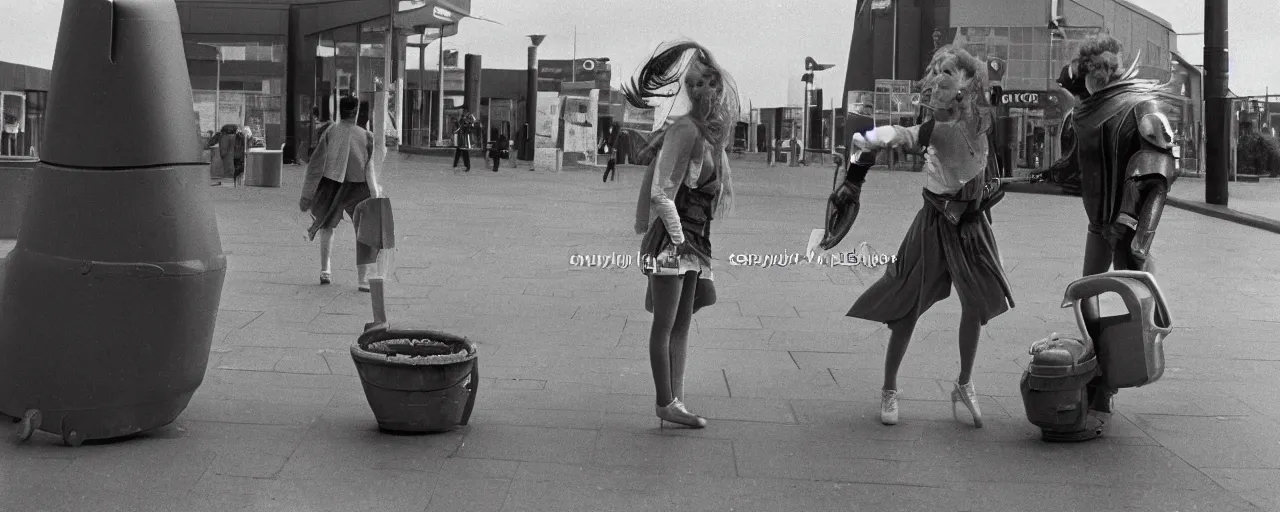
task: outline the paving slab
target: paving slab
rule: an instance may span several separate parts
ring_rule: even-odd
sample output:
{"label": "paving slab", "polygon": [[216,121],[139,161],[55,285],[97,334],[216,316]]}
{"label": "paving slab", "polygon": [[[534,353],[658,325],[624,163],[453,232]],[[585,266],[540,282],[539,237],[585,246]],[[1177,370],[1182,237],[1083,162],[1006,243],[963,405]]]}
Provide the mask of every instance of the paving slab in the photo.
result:
{"label": "paving slab", "polygon": [[[306,216],[294,210],[302,169],[286,165],[281,188],[210,187],[229,267],[205,380],[182,416],[171,425],[129,440],[67,448],[42,432],[24,444],[0,443],[0,510],[335,511],[949,510],[1018,511],[1133,510],[1280,511],[1280,350],[1273,341],[1280,330],[1280,276],[1270,267],[1280,250],[1280,236],[1178,209],[1167,209],[1155,247],[1160,283],[1173,310],[1175,331],[1166,341],[1166,375],[1156,384],[1120,392],[1107,437],[1081,445],[1046,445],[1026,418],[1018,387],[1030,343],[1054,332],[1075,333],[1071,310],[1060,307],[1064,288],[1079,275],[1086,223],[1077,197],[1008,195],[994,214],[996,233],[1017,306],[985,327],[974,377],[986,426],[976,430],[963,407],[955,420],[949,394],[958,369],[956,334],[959,306],[953,295],[922,316],[900,374],[901,424],[884,427],[877,418],[887,331],[882,325],[845,317],[848,308],[885,268],[731,265],[728,255],[800,253],[825,210],[831,170],[817,167],[773,168],[745,160],[735,163],[736,211],[714,227],[718,304],[699,312],[691,329],[686,403],[711,421],[707,429],[695,430],[657,422],[647,348],[652,315],[643,310],[644,280],[638,269],[581,265],[576,256],[634,254],[641,238],[632,231],[640,167],[620,165],[618,182],[601,183],[595,171],[451,173],[444,157],[393,155],[384,178],[396,209],[398,248],[386,298],[393,325],[435,329],[472,338],[481,350],[480,394],[469,426],[434,436],[396,436],[378,432],[348,350],[370,315],[369,295],[357,291],[351,228],[339,227],[332,285],[319,285],[316,243],[305,240]],[[868,177],[860,219],[837,252],[866,243],[876,253],[893,254],[919,206],[921,174],[877,170]],[[0,256],[14,245],[0,240]],[[1104,297],[1104,310],[1121,307]]]}

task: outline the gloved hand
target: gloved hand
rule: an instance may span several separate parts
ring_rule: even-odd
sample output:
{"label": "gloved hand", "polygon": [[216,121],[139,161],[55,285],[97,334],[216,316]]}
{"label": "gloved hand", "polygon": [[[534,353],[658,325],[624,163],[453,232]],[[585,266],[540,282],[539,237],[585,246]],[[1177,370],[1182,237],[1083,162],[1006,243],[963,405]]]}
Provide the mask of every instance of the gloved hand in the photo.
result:
{"label": "gloved hand", "polygon": [[299,204],[300,211],[304,212],[310,209],[313,203],[313,199],[304,197],[300,199]]}
{"label": "gloved hand", "polygon": [[847,181],[842,183],[829,197],[827,212],[826,233],[818,246],[824,250],[829,250],[839,244],[849,231],[856,220],[860,207],[860,186]]}

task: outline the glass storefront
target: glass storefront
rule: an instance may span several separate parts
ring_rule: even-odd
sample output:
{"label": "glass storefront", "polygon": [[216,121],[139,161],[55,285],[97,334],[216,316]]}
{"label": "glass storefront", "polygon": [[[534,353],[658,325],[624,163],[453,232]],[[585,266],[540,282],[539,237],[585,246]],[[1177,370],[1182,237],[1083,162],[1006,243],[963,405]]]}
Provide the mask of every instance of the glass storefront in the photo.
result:
{"label": "glass storefront", "polygon": [[224,125],[247,126],[252,132],[253,137],[270,148],[279,149],[285,142],[284,115],[284,78],[286,73],[284,36],[253,36],[185,34],[184,39],[187,44],[187,61],[192,87],[195,114],[201,136],[210,137]]}
{"label": "glass storefront", "polygon": [[45,107],[47,100],[47,91],[26,90],[28,91],[0,91],[0,156],[37,156],[45,119]]}
{"label": "glass storefront", "polygon": [[16,91],[0,91],[0,156],[23,156],[28,155],[30,146],[26,136],[28,132],[26,124],[26,100],[25,93]]}
{"label": "glass storefront", "polygon": [[[369,118],[376,92],[383,91],[389,81],[386,75],[386,62],[391,56],[386,44],[391,25],[386,17],[375,20],[339,28],[307,36],[304,41],[308,48],[314,48],[314,58],[300,64],[299,76],[313,77],[312,82],[297,86],[298,116],[295,127],[298,144],[297,154],[303,159],[307,158],[317,142],[320,134],[319,127],[328,122],[338,121],[339,116],[338,107],[341,97],[352,96],[360,99],[360,112],[356,122],[370,129]],[[312,51],[306,50],[301,54],[310,55]]]}

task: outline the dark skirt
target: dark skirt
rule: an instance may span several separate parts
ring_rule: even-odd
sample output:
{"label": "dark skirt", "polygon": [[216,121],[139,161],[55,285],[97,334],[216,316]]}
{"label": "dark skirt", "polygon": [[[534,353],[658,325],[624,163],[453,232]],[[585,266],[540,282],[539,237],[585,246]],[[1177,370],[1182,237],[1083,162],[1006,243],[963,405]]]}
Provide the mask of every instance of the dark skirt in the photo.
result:
{"label": "dark skirt", "polygon": [[313,221],[308,231],[311,241],[321,229],[334,229],[340,224],[344,211],[350,219],[354,219],[354,213],[356,206],[372,196],[366,182],[345,182],[339,183],[327,178],[322,178],[318,185],[310,211]]}
{"label": "dark skirt", "polygon": [[953,284],[963,305],[977,312],[983,325],[1013,307],[1014,303],[1008,282],[1002,266],[995,237],[989,221],[980,215],[953,224],[927,200],[910,227],[897,253],[897,261],[887,266],[885,273],[860,296],[849,311],[847,316],[885,323],[890,323],[913,316],[917,318],[934,304],[949,297]]}

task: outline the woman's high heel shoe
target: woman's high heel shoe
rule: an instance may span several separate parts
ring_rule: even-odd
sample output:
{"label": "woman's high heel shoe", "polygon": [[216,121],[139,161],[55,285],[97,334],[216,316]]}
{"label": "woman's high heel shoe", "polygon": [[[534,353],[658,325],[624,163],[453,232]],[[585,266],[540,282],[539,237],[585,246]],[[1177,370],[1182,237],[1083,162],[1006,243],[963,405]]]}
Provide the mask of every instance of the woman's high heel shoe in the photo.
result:
{"label": "woman's high heel shoe", "polygon": [[664,421],[684,425],[693,428],[705,428],[708,422],[703,418],[688,411],[685,405],[678,399],[674,399],[670,404],[664,407],[660,406],[656,406],[656,413],[660,420],[660,429]]}
{"label": "woman's high heel shoe", "polygon": [[972,382],[961,385],[957,381],[951,395],[953,410],[953,417],[956,421],[960,421],[958,415],[957,404],[962,403],[969,411],[973,418],[975,428],[981,428],[983,426],[980,407],[977,402],[977,396]]}

